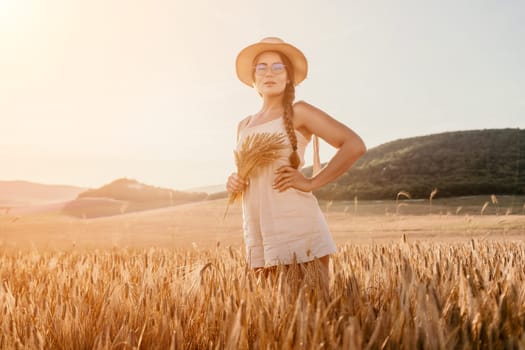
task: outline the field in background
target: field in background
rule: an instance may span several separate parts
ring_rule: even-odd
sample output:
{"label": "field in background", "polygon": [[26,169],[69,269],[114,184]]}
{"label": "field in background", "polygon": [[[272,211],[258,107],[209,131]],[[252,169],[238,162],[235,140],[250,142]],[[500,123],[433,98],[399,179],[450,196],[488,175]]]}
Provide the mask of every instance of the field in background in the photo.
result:
{"label": "field in background", "polygon": [[[240,247],[242,243],[241,212],[239,203],[232,206],[224,219],[226,200],[220,199],[152,210],[92,219],[81,219],[60,214],[60,207],[51,205],[41,210],[14,209],[7,213],[0,212],[0,245],[17,249],[32,247],[58,249],[67,249],[75,247],[97,248],[112,247],[155,247],[190,248],[196,245],[203,248],[214,247],[218,241],[221,245]],[[506,215],[510,207],[515,214],[524,205],[525,197],[503,197],[498,199],[498,204],[486,203],[492,199],[488,196],[435,200],[430,208],[429,201],[384,201],[320,202],[337,244],[397,241],[403,234],[410,240],[424,240],[455,241],[473,238],[512,240],[525,237],[525,215]],[[515,203],[512,207],[507,203]]]}
{"label": "field in background", "polygon": [[383,215],[387,216],[396,215],[426,215],[430,214],[442,216],[487,215],[525,215],[525,196],[517,196],[505,195],[452,197],[446,198],[420,199],[407,199],[400,193],[398,200],[379,200],[361,201],[357,200],[349,201],[321,201],[320,204],[325,211],[331,210],[356,215]]}

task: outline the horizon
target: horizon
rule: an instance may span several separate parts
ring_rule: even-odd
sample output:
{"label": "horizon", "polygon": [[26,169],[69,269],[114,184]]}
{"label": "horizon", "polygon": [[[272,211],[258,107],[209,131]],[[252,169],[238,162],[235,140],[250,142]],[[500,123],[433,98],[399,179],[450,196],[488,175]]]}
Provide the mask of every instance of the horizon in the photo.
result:
{"label": "horizon", "polygon": [[[233,152],[237,122],[258,110],[260,101],[256,93],[238,81],[234,69],[235,56],[243,48],[267,36],[278,36],[301,49],[309,61],[308,78],[297,89],[297,100],[304,100],[322,109],[357,132],[369,149],[391,141],[446,132],[488,129],[525,128],[525,67],[525,51],[521,42],[525,34],[525,3],[432,1],[421,3],[405,0],[391,4],[336,1],[329,4],[319,4],[313,1],[250,3],[232,0],[219,4],[209,1],[188,4],[183,2],[162,0],[154,3],[128,3],[126,7],[98,0],[87,3],[72,3],[65,0],[52,0],[43,4],[28,0],[4,0],[0,5],[0,43],[5,49],[0,61],[0,118],[4,126],[0,131],[0,179],[94,188],[126,176],[147,184],[181,190],[222,184],[234,169]],[[336,151],[322,141],[321,161],[326,163]],[[305,155],[306,164],[312,164],[310,146]]]}
{"label": "horizon", "polygon": [[[177,188],[161,186],[152,183],[148,183],[132,177],[124,175],[110,180],[105,183],[99,184],[95,186],[84,186],[76,184],[52,183],[39,182],[26,179],[0,179],[0,182],[23,182],[40,185],[49,186],[57,186],[74,187],[88,189],[96,189],[114,182],[115,180],[124,179],[133,180],[145,185],[185,192],[199,192],[218,193],[205,191],[205,189],[210,188],[224,187],[225,183],[207,184],[203,184],[187,188]],[[450,133],[467,132],[491,130],[525,130],[520,128],[500,128],[496,129],[472,129],[448,131],[432,134],[426,134],[392,140],[386,142],[368,149],[369,150],[394,142],[408,140],[423,137],[428,137]],[[313,166],[310,164],[305,164],[303,168],[307,168]]]}

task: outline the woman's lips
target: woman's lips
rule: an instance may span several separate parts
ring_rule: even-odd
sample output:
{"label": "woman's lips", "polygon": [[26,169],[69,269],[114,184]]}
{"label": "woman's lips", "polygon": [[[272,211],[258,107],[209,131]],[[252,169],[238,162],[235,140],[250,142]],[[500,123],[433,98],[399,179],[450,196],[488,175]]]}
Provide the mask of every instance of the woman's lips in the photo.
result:
{"label": "woman's lips", "polygon": [[264,85],[267,86],[272,86],[276,84],[275,82],[271,81],[267,82],[265,82]]}

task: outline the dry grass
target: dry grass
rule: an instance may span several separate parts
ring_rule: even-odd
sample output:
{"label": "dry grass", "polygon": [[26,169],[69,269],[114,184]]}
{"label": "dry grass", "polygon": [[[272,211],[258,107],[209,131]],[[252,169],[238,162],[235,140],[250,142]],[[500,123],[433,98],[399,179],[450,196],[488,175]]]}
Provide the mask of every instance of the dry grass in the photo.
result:
{"label": "dry grass", "polygon": [[[396,215],[383,213],[394,213],[398,203],[339,202],[323,203],[332,232],[341,249],[333,258],[330,298],[326,301],[311,276],[302,286],[287,282],[288,274],[269,281],[259,281],[246,267],[241,249],[240,207],[234,206],[226,221],[221,220],[226,199],[106,218],[84,220],[55,215],[17,216],[7,213],[0,216],[0,348],[117,349],[140,348],[186,348],[191,349],[252,348],[256,349],[309,348],[512,348],[525,348],[525,242],[525,217],[518,215],[486,215],[496,201],[492,201],[482,217],[477,201],[473,210],[478,216],[448,214],[437,199],[432,210],[446,215],[399,215],[410,210],[419,212],[415,202],[410,202]],[[505,198],[498,197],[501,212],[505,212]],[[217,241],[234,246],[229,249],[216,247]],[[428,212],[428,201],[420,204],[422,212]],[[461,203],[465,212],[468,204]],[[456,208],[455,202],[447,207]]]}
{"label": "dry grass", "polygon": [[259,279],[245,266],[243,253],[232,248],[174,250],[164,249],[122,249],[19,252],[3,249],[0,256],[0,348],[115,349],[142,348],[232,349],[405,348],[525,348],[525,242],[471,242],[450,244],[400,242],[391,244],[344,245],[332,260],[332,279],[329,299],[323,298],[312,270],[308,270],[302,285],[290,283],[291,272],[282,272],[266,280]]}
{"label": "dry grass", "polygon": [[[285,143],[285,135],[281,133],[257,133],[252,135],[247,136],[242,143],[240,148],[234,152],[238,176],[247,180],[250,176],[254,176],[261,169],[269,165],[281,156],[280,152],[287,147]],[[235,192],[230,195],[228,203],[231,204],[239,197],[240,193]]]}
{"label": "dry grass", "polygon": [[[201,248],[213,248],[218,240],[224,245],[232,245],[238,247],[242,245],[242,215],[240,204],[231,206],[227,218],[223,219],[227,199],[221,199],[141,212],[94,219],[81,219],[52,213],[23,215],[15,213],[0,215],[0,247],[26,250],[34,246],[40,250],[82,248],[94,249],[120,247],[125,248],[172,247],[190,249],[195,243]],[[410,241],[419,240],[430,240],[442,242],[463,242],[473,239],[509,240],[525,239],[525,215],[490,215],[492,209],[490,205],[483,216],[479,215],[481,205],[471,205],[461,202],[463,206],[462,215],[448,214],[454,211],[458,203],[454,202],[445,207],[437,200],[432,211],[445,214],[428,215],[428,201],[411,202],[399,208],[399,215],[395,214],[397,209],[396,202],[375,203],[368,201],[358,201],[320,203],[323,209],[330,207],[325,214],[336,243],[342,245],[348,242],[363,244],[396,242],[403,234],[407,234]],[[406,215],[412,211],[419,215]],[[506,200],[500,197],[500,204]],[[500,212],[506,212],[503,205]]]}

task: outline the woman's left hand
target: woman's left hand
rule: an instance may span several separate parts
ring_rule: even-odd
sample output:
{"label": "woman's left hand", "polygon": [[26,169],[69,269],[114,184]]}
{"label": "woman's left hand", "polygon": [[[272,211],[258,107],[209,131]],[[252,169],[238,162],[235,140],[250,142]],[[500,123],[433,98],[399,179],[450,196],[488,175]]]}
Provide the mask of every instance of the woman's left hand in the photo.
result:
{"label": "woman's left hand", "polygon": [[311,180],[307,178],[298,170],[290,166],[281,166],[275,172],[277,175],[274,180],[272,187],[280,192],[287,190],[289,188],[294,188],[304,192],[308,192],[312,190],[311,185]]}

